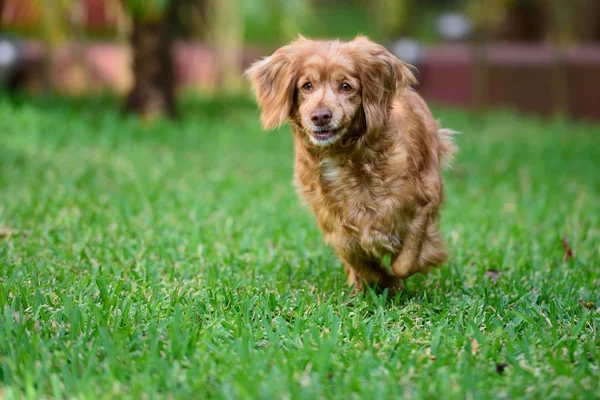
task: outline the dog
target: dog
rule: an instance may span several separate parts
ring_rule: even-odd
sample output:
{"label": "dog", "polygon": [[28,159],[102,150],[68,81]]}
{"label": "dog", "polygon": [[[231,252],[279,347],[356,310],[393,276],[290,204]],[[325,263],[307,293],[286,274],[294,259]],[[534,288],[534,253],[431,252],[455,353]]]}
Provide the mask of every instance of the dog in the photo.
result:
{"label": "dog", "polygon": [[[256,62],[245,72],[251,81],[261,113],[262,127],[267,130],[274,129],[289,121],[295,140],[295,183],[301,196],[313,211],[325,241],[333,247],[345,267],[349,285],[356,291],[366,284],[393,291],[403,287],[402,280],[441,265],[447,256],[439,228],[439,210],[444,201],[444,187],[441,173],[442,167],[450,162],[456,150],[451,130],[441,129],[424,101],[412,88],[416,81],[409,65],[401,61],[380,45],[361,35],[349,42],[310,40],[301,36],[295,41],[280,48],[270,56]],[[389,256],[391,261],[386,265],[384,259]]]}

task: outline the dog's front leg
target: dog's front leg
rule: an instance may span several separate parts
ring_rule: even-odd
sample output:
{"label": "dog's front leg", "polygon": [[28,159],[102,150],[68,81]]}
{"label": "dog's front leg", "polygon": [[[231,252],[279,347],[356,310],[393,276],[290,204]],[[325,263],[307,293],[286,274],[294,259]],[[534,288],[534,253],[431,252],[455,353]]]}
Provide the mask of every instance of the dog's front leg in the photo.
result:
{"label": "dog's front leg", "polygon": [[417,211],[408,231],[403,240],[402,247],[398,255],[392,262],[392,270],[397,277],[401,279],[405,279],[421,271],[422,270],[421,259],[421,253],[427,233],[427,229],[432,215],[433,204],[429,203]]}
{"label": "dog's front leg", "polygon": [[353,288],[352,292],[353,294],[361,290],[362,290],[362,281],[356,270],[346,262],[344,260],[344,265],[348,278],[348,286]]}
{"label": "dog's front leg", "polygon": [[338,252],[340,258],[344,264],[348,277],[348,282],[349,286],[354,286],[353,294],[362,289],[362,283],[369,285],[375,285],[382,289],[388,288],[394,290],[402,288],[402,283],[395,276],[391,274],[382,266],[380,262],[365,255],[349,254],[344,254],[344,252]]}

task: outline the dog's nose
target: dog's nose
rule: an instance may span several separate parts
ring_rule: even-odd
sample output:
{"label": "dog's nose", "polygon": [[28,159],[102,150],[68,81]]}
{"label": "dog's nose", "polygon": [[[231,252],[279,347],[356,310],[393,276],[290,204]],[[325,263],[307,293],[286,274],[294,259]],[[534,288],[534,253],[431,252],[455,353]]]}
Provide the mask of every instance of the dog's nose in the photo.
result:
{"label": "dog's nose", "polygon": [[312,120],[315,125],[320,127],[328,125],[330,122],[332,117],[332,113],[331,110],[327,109],[318,109],[320,110],[315,110],[311,115]]}

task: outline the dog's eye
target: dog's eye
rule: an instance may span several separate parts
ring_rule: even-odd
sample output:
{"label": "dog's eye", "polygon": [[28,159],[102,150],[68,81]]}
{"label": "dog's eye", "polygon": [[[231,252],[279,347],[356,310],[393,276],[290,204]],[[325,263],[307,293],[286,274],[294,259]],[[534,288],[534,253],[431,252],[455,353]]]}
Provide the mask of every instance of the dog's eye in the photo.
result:
{"label": "dog's eye", "polygon": [[313,88],[312,83],[308,82],[303,85],[302,84],[302,89],[307,92],[310,92],[312,89]]}
{"label": "dog's eye", "polygon": [[347,83],[343,83],[341,86],[341,90],[345,92],[349,92],[353,90],[352,86],[351,85]]}

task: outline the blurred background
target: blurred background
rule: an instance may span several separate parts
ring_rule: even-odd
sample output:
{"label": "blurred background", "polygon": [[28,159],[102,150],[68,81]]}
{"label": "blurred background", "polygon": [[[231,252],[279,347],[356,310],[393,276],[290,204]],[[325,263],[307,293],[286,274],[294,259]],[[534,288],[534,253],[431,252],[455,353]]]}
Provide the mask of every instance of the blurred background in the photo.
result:
{"label": "blurred background", "polygon": [[437,104],[476,108],[510,108],[533,114],[566,116],[591,120],[600,120],[600,0],[237,0],[0,0],[0,84],[5,90],[40,95],[50,93],[75,96],[109,92],[122,97],[124,109],[150,117],[162,114],[177,116],[176,97],[183,92],[197,92],[212,95],[247,91],[247,85],[240,75],[252,61],[268,54],[300,33],[308,37],[350,39],[360,33],[384,44],[400,58],[416,66],[420,83],[418,89],[428,100]]}

